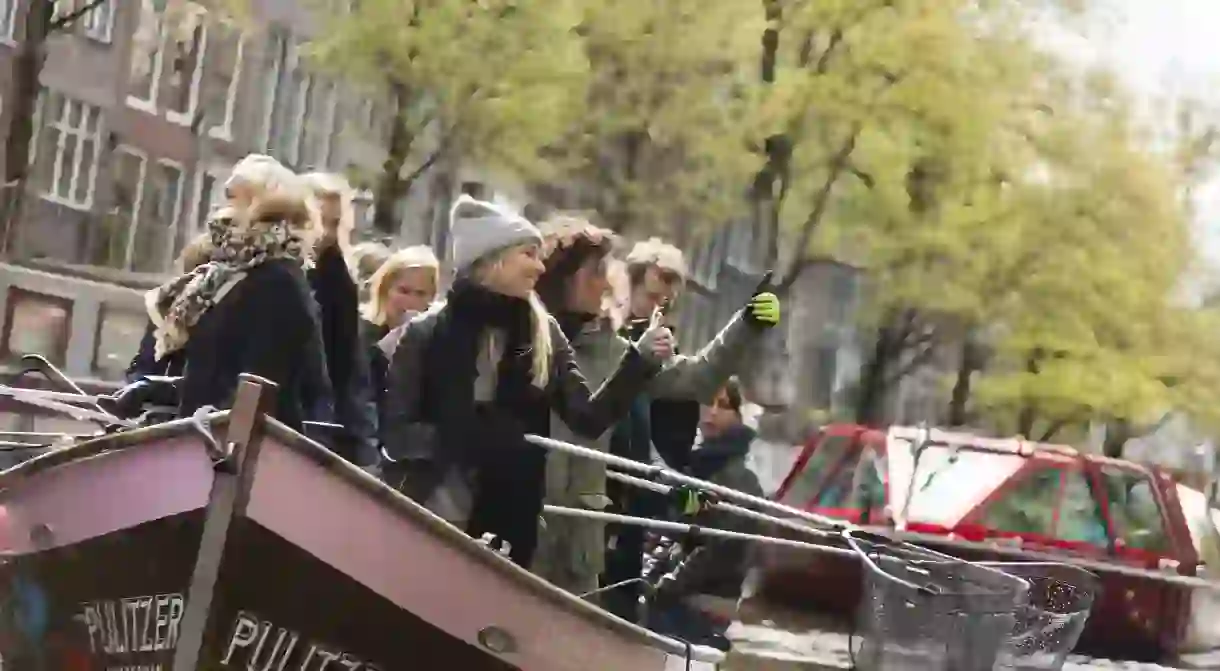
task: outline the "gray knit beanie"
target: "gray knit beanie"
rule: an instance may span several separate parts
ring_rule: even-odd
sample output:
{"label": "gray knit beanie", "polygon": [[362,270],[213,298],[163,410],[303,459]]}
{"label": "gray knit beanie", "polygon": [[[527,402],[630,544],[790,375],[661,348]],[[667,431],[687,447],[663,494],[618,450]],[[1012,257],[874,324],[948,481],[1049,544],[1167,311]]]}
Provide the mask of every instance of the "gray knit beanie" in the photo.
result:
{"label": "gray knit beanie", "polygon": [[467,195],[460,195],[450,211],[450,232],[452,243],[451,257],[454,271],[461,276],[476,262],[500,250],[520,244],[531,243],[542,244],[542,236],[538,228],[523,217],[489,202],[477,200]]}

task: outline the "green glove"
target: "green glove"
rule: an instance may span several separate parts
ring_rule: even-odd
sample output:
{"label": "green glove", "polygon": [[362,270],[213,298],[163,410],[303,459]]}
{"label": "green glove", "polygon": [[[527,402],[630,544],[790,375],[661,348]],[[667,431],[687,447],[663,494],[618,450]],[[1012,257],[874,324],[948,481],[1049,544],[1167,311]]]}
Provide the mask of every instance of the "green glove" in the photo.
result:
{"label": "green glove", "polygon": [[746,307],[745,316],[750,322],[764,328],[769,328],[779,324],[781,317],[780,300],[776,294],[765,290],[752,296]]}

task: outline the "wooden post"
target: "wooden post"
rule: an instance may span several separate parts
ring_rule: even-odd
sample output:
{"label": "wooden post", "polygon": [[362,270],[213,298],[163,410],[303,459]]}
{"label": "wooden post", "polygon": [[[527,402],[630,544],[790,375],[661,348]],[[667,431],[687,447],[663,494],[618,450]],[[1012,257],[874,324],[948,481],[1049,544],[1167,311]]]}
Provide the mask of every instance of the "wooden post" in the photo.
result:
{"label": "wooden post", "polygon": [[250,374],[241,374],[224,441],[229,445],[231,469],[217,469],[206,513],[199,550],[187,592],[186,604],[172,666],[173,671],[195,671],[202,653],[204,637],[231,521],[244,512],[254,478],[266,415],[273,411],[278,384]]}

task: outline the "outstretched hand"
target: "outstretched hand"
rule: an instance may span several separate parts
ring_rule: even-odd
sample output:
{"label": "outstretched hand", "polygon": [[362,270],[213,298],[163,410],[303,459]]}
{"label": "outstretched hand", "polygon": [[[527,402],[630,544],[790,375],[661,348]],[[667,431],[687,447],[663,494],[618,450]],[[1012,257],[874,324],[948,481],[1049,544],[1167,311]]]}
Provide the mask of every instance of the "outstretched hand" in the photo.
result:
{"label": "outstretched hand", "polygon": [[781,305],[780,300],[776,294],[770,291],[763,291],[753,295],[746,306],[745,315],[750,322],[764,328],[769,328],[779,324],[781,317]]}
{"label": "outstretched hand", "polygon": [[673,356],[675,349],[675,339],[671,330],[662,323],[662,313],[659,309],[654,311],[648,327],[638,340],[636,346],[640,353],[658,363],[663,363]]}

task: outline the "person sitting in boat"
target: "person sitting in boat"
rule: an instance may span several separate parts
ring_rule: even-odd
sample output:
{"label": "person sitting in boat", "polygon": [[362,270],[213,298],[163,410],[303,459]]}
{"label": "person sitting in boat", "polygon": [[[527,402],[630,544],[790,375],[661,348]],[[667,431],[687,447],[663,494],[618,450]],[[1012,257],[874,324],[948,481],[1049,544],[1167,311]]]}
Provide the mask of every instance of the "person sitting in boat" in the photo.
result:
{"label": "person sitting in boat", "polygon": [[[175,377],[182,375],[185,360],[181,350],[171,353],[159,360],[155,355],[155,336],[156,326],[150,319],[136,353],[125,373],[125,381],[129,384],[135,383],[148,375]],[[175,264],[176,269],[181,273],[189,273],[208,262],[211,254],[211,235],[204,232],[184,246]]]}
{"label": "person sitting in boat", "polygon": [[378,447],[379,421],[367,350],[360,345],[359,290],[347,263],[351,235],[354,227],[353,191],[346,179],[339,175],[316,172],[303,176],[319,207],[313,267],[306,272],[319,310],[328,373],[333,392],[335,421],[344,427],[339,436],[333,436],[329,446],[344,458],[360,466],[371,467],[379,460]]}
{"label": "person sitting in boat", "polygon": [[[545,306],[554,315],[572,347],[577,365],[592,386],[602,383],[631,343],[617,332],[622,320],[618,313],[619,302],[612,292],[612,274],[623,271],[612,256],[617,240],[613,232],[596,227],[583,219],[563,216],[544,223],[545,270],[536,289]],[[755,344],[764,331],[750,327],[744,319],[734,318],[718,336],[695,356],[673,357],[647,387],[647,397],[709,400],[720,390],[747,349]],[[548,517],[534,570],[549,581],[579,595],[598,589],[598,579],[605,567],[605,523],[582,518]],[[547,467],[547,504],[598,510],[609,507],[605,463],[557,452],[549,456]],[[610,448],[608,435],[589,441],[557,422],[552,421],[552,435],[558,439],[607,452]]]}
{"label": "person sitting in boat", "polygon": [[159,358],[177,351],[185,352],[186,368],[179,390],[179,412],[186,416],[205,406],[230,408],[240,373],[253,373],[279,385],[274,416],[298,430],[306,420],[332,422],[331,393],[317,310],[304,270],[310,262],[317,209],[304,182],[295,174],[268,156],[250,155],[238,162],[225,186],[227,204],[215,213],[208,224],[213,251],[210,262],[149,292],[145,301],[155,326],[155,355]]}
{"label": "person sitting in boat", "polygon": [[[751,561],[751,545],[737,540],[704,538],[694,547],[683,548],[687,557],[672,571],[665,574],[653,588],[654,605],[649,610],[649,627],[663,634],[679,636],[684,640],[712,644],[734,617]],[[734,378],[729,381],[710,403],[702,407],[700,424],[701,444],[690,453],[686,473],[690,476],[761,498],[764,494],[759,478],[748,466],[747,459],[757,433],[743,422],[742,409],[745,402],[739,381]],[[700,526],[744,533],[758,533],[757,524],[751,519],[724,511],[696,512],[688,521]]]}
{"label": "person sitting in boat", "polygon": [[384,394],[388,356],[378,344],[392,331],[404,325],[411,317],[428,309],[437,296],[440,279],[439,261],[430,247],[420,245],[405,248],[392,254],[369,279],[368,299],[361,306],[361,343],[370,363],[372,384],[375,394],[375,403],[380,416],[384,416]]}
{"label": "person sitting in boat", "polygon": [[525,434],[550,435],[552,411],[582,436],[596,438],[624,414],[630,401],[656,373],[671,351],[671,333],[663,327],[650,328],[626,351],[596,393],[591,394],[564,333],[533,291],[545,268],[540,258],[542,235],[531,222],[496,205],[461,196],[450,211],[452,262],[457,276],[445,300],[407,322],[392,356],[388,374],[382,470],[386,481],[478,539],[488,532],[510,545],[509,557],[522,567],[532,565],[544,495],[546,451],[525,441]]}

